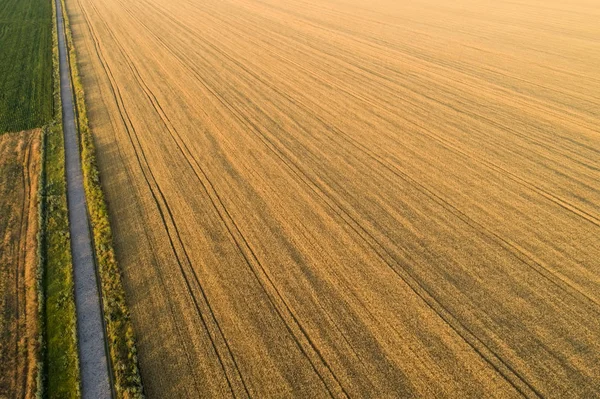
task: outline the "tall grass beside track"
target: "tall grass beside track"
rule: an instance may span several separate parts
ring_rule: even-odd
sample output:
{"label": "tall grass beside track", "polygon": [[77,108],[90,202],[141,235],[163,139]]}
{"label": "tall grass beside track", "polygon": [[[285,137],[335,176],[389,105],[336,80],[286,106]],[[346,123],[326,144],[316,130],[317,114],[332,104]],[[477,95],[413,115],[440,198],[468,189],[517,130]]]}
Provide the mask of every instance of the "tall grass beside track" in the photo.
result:
{"label": "tall grass beside track", "polygon": [[98,169],[96,163],[94,143],[88,123],[84,90],[79,76],[76,53],[64,0],[63,1],[63,10],[72,82],[75,99],[75,104],[80,142],[85,191],[93,238],[96,261],[101,283],[101,292],[108,344],[115,391],[118,398],[136,398],[143,397],[142,383],[138,367],[137,353],[133,329],[125,300],[125,295],[121,279],[121,273],[116,261],[106,203],[103,194]]}

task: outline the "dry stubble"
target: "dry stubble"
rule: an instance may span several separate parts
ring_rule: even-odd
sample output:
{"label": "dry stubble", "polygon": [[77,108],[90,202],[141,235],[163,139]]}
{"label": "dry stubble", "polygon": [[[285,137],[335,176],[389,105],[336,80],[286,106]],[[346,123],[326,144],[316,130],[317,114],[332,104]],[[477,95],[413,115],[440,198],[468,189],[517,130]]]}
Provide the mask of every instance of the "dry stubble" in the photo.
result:
{"label": "dry stubble", "polygon": [[600,70],[600,9],[592,2],[521,2],[441,1],[395,2],[387,0],[265,1],[69,0],[68,4],[116,242],[137,336],[145,388],[150,397],[245,396],[270,397],[373,396],[517,396],[590,397],[600,395],[600,210]]}
{"label": "dry stubble", "polygon": [[38,320],[38,306],[36,285],[38,214],[38,182],[40,166],[40,130],[36,129],[31,131],[0,134],[0,360],[0,398],[34,398],[36,391],[36,381],[39,325]]}

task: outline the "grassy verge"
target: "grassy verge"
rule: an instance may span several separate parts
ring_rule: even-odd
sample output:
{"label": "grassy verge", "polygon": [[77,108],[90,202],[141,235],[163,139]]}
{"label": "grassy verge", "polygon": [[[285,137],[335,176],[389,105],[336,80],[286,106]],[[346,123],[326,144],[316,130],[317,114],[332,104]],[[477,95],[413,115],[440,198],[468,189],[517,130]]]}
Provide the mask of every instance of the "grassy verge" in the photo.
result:
{"label": "grassy verge", "polygon": [[64,17],[76,110],[78,128],[80,135],[80,141],[85,190],[94,243],[94,247],[99,275],[101,282],[101,292],[113,378],[116,393],[119,398],[135,398],[143,396],[142,384],[138,366],[136,349],[133,330],[125,300],[125,295],[121,279],[121,273],[115,258],[107,209],[101,186],[99,172],[96,164],[94,142],[88,123],[84,92],[78,71],[77,60],[70,26],[64,0],[63,1],[63,13]]}
{"label": "grassy verge", "polygon": [[44,380],[39,386],[38,397],[59,398],[80,398],[80,383],[77,344],[72,261],[71,256],[66,192],[64,148],[61,107],[57,34],[56,29],[56,10],[52,1],[54,23],[52,49],[54,91],[53,95],[55,120],[43,129],[42,146],[43,163],[40,190],[40,248],[40,264],[39,285],[41,298],[40,302],[42,318],[42,332],[44,374],[40,377]]}

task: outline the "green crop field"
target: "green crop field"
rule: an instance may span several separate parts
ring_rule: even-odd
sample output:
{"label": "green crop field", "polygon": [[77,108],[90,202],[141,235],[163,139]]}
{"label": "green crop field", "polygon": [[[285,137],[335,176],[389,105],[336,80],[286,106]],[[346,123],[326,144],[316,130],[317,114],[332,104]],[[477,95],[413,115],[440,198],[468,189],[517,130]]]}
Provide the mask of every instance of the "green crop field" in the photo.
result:
{"label": "green crop field", "polygon": [[48,0],[0,0],[0,132],[25,130],[41,126],[52,119],[52,60],[51,56],[52,34],[52,3]]}

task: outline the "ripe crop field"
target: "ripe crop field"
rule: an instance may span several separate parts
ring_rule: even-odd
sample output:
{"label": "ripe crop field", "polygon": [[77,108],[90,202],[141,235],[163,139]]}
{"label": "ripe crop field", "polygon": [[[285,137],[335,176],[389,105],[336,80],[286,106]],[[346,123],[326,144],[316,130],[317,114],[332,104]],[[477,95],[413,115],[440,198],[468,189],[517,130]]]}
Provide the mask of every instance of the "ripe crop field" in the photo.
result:
{"label": "ripe crop field", "polygon": [[0,132],[15,131],[39,127],[50,121],[53,112],[52,103],[52,54],[50,50],[52,45],[52,2],[45,0],[0,0]]}
{"label": "ripe crop field", "polygon": [[40,135],[39,130],[25,132],[0,134],[0,336],[0,398],[35,398],[36,386],[37,351],[39,330],[38,321],[38,308],[36,288],[38,212],[37,194],[40,163],[39,155]]}
{"label": "ripe crop field", "polygon": [[600,54],[600,6],[589,0],[539,2],[342,0],[67,0],[97,155],[136,336],[144,388],[148,397],[411,397],[596,397],[600,395]]}

